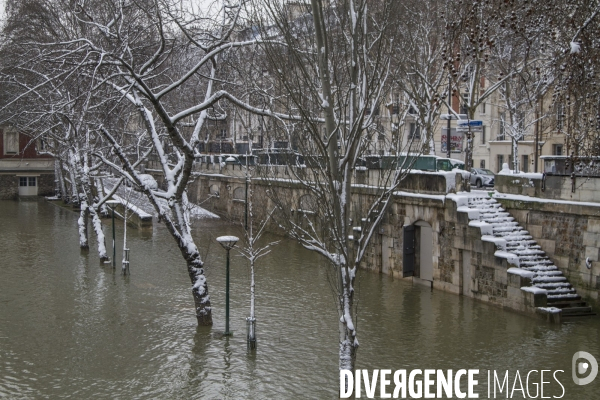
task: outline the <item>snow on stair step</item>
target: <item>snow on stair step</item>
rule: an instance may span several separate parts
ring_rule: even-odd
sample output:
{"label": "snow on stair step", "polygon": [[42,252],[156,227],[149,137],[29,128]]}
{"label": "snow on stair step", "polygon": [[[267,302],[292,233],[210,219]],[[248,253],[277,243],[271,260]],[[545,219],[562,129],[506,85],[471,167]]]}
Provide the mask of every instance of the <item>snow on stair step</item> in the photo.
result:
{"label": "snow on stair step", "polygon": [[513,242],[508,243],[507,241],[507,246],[508,248],[512,248],[515,250],[523,250],[527,249],[536,250],[540,250],[541,248],[542,247],[536,244],[528,244]]}
{"label": "snow on stair step", "polygon": [[[534,277],[532,280],[533,283],[546,283],[561,282],[565,282],[568,280],[563,276],[540,276],[538,277]],[[538,285],[533,285],[536,286]]]}
{"label": "snow on stair step", "polygon": [[524,265],[529,267],[542,266],[546,266],[553,265],[552,261],[548,259],[539,259],[537,260],[533,260],[529,261],[525,260],[521,262],[521,265]]}
{"label": "snow on stair step", "polygon": [[519,240],[509,241],[507,239],[507,245],[522,246],[527,246],[536,245],[537,242],[534,240],[523,240],[517,241]]}
{"label": "snow on stair step", "polygon": [[580,296],[576,294],[572,294],[571,293],[567,294],[563,294],[547,295],[548,300],[569,300],[574,299],[572,300],[579,299],[580,299]]}
{"label": "snow on stair step", "polygon": [[489,218],[487,222],[512,222],[516,220],[511,216],[505,217],[507,216],[497,216],[497,215]]}
{"label": "snow on stair step", "polygon": [[550,271],[537,271],[535,277],[548,276],[561,276],[563,275],[561,271],[557,270],[554,270]]}
{"label": "snow on stair step", "polygon": [[494,228],[507,228],[511,227],[514,228],[518,228],[518,222],[490,222],[489,220],[485,220],[483,221],[487,223],[490,225]]}
{"label": "snow on stair step", "polygon": [[504,239],[510,242],[512,241],[525,240],[533,240],[532,236],[527,233],[528,234],[512,234],[504,235]]}
{"label": "snow on stair step", "polygon": [[520,267],[525,270],[534,272],[543,271],[548,271],[559,270],[557,269],[559,268],[554,265],[534,265],[536,266],[526,267]]}
{"label": "snow on stair step", "polygon": [[512,252],[520,256],[526,256],[530,257],[535,256],[541,256],[546,254],[543,250],[527,248],[525,249],[514,249]]}
{"label": "snow on stair step", "polygon": [[572,287],[570,283],[565,281],[566,282],[547,282],[545,283],[543,282],[539,283],[533,285],[535,286],[543,289],[550,290],[548,289],[566,288],[570,288]]}
{"label": "snow on stair step", "polygon": [[569,288],[564,287],[560,287],[560,288],[551,289],[547,289],[547,291],[548,295],[563,294],[567,294],[576,293],[575,289],[569,287]]}
{"label": "snow on stair step", "polygon": [[529,236],[529,232],[524,230],[514,231],[501,231],[493,230],[493,231],[496,237],[497,236],[502,237],[506,239],[508,237],[519,236],[532,238]]}

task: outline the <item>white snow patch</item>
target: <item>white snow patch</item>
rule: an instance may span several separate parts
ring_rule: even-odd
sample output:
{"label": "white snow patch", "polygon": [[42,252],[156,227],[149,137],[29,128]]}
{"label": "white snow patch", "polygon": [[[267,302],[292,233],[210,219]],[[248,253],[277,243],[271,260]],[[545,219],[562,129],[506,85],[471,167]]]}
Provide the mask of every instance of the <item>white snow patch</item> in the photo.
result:
{"label": "white snow patch", "polygon": [[480,218],[480,213],[479,209],[476,209],[470,208],[466,206],[462,206],[457,208],[457,212],[464,212],[468,214],[469,221],[470,220],[479,220]]}
{"label": "white snow patch", "polygon": [[[396,191],[393,193],[395,197],[396,196],[412,197],[419,198],[425,198],[435,200],[441,200],[439,201],[445,202],[446,196],[442,195],[434,195],[418,193],[409,192],[401,191]],[[357,187],[359,185],[353,185],[353,187]]]}
{"label": "white snow patch", "polygon": [[542,173],[529,173],[519,172],[515,173],[514,170],[511,170],[507,168],[508,169],[502,169],[499,173],[498,171],[498,175],[507,175],[519,178],[540,179],[544,178]]}
{"label": "white snow patch", "polygon": [[547,290],[533,286],[528,286],[524,287],[521,287],[521,290],[535,294],[543,294],[547,295]]}
{"label": "white snow patch", "polygon": [[581,47],[579,43],[573,41],[571,42],[570,43],[570,53],[573,54],[578,53],[581,51]]}
{"label": "white snow patch", "polygon": [[[523,269],[511,267],[507,271],[507,273],[520,276],[531,279],[535,276],[535,273],[531,271],[527,271]],[[509,253],[507,254],[511,254],[513,253]]]}
{"label": "white snow patch", "polygon": [[476,198],[481,198],[483,194],[474,192],[459,192],[457,193],[452,193],[447,195],[446,197],[452,200],[456,203],[457,207],[466,206],[468,206],[468,203],[469,199]]}
{"label": "white snow patch", "polygon": [[151,190],[157,190],[158,186],[157,182],[152,175],[148,174],[138,174],[138,176],[142,184],[147,188]]}
{"label": "white snow patch", "polygon": [[219,216],[201,207],[191,203],[188,203],[187,207],[189,208],[190,217],[199,219],[204,218],[219,218]]}
{"label": "white snow patch", "polygon": [[479,227],[481,232],[482,236],[486,235],[491,236],[493,236],[493,226],[487,223],[487,222],[476,220],[478,221],[471,221],[469,222],[469,226],[475,227]]}
{"label": "white snow patch", "polygon": [[562,311],[560,308],[552,307],[537,307],[537,309],[543,312],[554,314],[559,313],[563,312]]}
{"label": "white snow patch", "polygon": [[[114,199],[119,201],[123,204],[128,203],[123,199],[128,199],[129,209],[136,213],[141,217],[146,216],[158,215],[145,194],[131,189],[121,185],[117,190],[117,195],[113,195]],[[219,218],[217,215],[194,204],[188,202],[185,207],[188,208],[190,217],[199,219],[202,218]],[[105,183],[104,190],[107,195],[112,189],[117,180],[116,178],[104,178]],[[162,198],[156,198],[162,209],[169,208],[166,200]]]}
{"label": "white snow patch", "polygon": [[497,237],[490,235],[483,235],[481,239],[483,241],[495,243],[498,249],[501,250],[506,250],[507,241],[503,238]]}
{"label": "white snow patch", "polygon": [[151,214],[147,213],[143,210],[124,199],[116,195],[113,195],[113,200],[120,202],[123,206],[128,208],[129,210],[137,215],[141,218],[151,218],[152,216]]}
{"label": "white snow patch", "polygon": [[505,258],[509,263],[517,266],[518,267],[520,265],[518,256],[513,253],[508,252],[499,250],[494,253],[495,257]]}
{"label": "white snow patch", "polygon": [[216,239],[219,242],[235,242],[239,241],[239,238],[235,236],[227,235],[229,236],[221,236]]}

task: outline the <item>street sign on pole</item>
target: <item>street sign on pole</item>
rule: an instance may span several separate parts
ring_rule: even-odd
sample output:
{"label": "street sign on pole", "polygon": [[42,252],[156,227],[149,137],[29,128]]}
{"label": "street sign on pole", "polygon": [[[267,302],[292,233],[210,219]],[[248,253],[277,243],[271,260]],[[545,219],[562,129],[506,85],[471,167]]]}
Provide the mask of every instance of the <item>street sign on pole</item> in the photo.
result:
{"label": "street sign on pole", "polygon": [[457,132],[482,132],[483,130],[483,122],[480,120],[458,120],[456,130],[457,128]]}

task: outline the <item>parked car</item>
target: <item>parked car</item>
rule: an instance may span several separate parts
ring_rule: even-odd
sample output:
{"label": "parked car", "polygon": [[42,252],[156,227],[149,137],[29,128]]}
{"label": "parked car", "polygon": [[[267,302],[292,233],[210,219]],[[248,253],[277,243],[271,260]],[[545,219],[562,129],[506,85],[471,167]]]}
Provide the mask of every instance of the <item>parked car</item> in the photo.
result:
{"label": "parked car", "polygon": [[478,188],[486,186],[491,187],[489,186],[494,186],[495,174],[491,171],[487,169],[481,168],[472,168],[471,171],[470,183]]}

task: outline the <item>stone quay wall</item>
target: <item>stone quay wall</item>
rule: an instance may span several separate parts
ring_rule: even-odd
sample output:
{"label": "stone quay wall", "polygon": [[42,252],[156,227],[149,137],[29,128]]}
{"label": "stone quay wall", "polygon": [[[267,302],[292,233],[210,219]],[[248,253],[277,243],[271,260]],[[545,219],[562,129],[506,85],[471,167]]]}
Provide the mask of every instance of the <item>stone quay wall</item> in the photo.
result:
{"label": "stone quay wall", "polygon": [[[386,274],[395,278],[406,279],[438,289],[474,298],[497,306],[536,316],[535,307],[544,306],[532,293],[523,292],[520,288],[529,284],[522,277],[509,274],[508,269],[513,266],[505,259],[494,256],[497,249],[494,243],[482,241],[481,228],[469,226],[468,214],[457,210],[457,203],[444,193],[434,194],[411,193],[401,188],[385,216],[364,257],[362,267],[373,272]],[[199,173],[189,191],[190,200],[232,221],[243,221],[245,210],[245,178],[236,176],[229,176],[224,173]],[[256,219],[262,218],[275,206],[269,196],[269,191],[283,191],[298,204],[307,192],[301,185],[287,181],[253,179],[253,213]],[[421,243],[417,234],[417,253],[429,251],[425,258],[431,258],[432,275],[424,277],[425,266],[420,265],[420,255],[416,256],[415,276],[403,278],[404,238],[404,227],[414,225],[418,230],[429,230],[432,243]],[[372,189],[358,187],[353,190],[353,220],[360,220],[358,214],[364,215],[364,209],[372,200],[375,194]],[[418,174],[409,181],[409,187],[446,189],[434,175]],[[275,224],[271,227],[276,230]]]}

